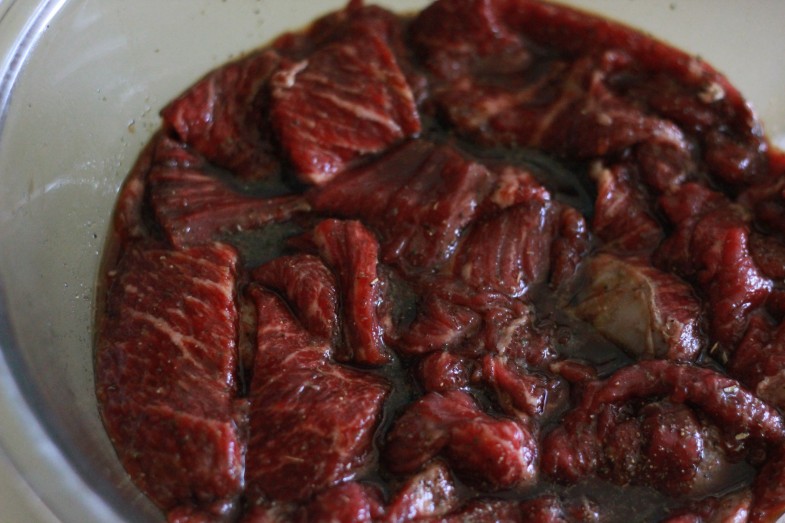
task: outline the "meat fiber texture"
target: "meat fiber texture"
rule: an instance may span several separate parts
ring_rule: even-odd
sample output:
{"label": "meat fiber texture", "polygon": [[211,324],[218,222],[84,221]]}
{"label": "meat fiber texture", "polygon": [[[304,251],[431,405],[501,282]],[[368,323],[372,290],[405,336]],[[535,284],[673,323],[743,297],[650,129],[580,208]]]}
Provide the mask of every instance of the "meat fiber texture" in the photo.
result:
{"label": "meat fiber texture", "polygon": [[418,14],[403,16],[353,0],[345,7],[207,74],[161,110],[163,122],[120,190],[107,262],[96,358],[96,391],[108,435],[130,477],[174,521],[274,522],[279,521],[775,521],[785,510],[785,154],[771,147],[748,104],[726,78],[700,60],[610,21],[535,0],[438,0]]}

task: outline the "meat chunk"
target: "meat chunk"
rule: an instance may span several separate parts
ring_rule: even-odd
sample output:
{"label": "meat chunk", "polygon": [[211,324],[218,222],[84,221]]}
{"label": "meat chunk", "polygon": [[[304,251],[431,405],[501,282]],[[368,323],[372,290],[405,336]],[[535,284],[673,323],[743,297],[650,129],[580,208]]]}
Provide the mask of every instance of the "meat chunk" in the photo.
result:
{"label": "meat chunk", "polygon": [[455,470],[469,480],[490,485],[495,488],[508,488],[521,485],[533,480],[536,474],[537,443],[527,429],[513,421],[493,418],[480,409],[470,395],[462,391],[454,390],[443,394],[432,392],[411,405],[395,423],[389,433],[384,451],[384,457],[390,469],[395,473],[415,472],[433,457],[442,454]]}
{"label": "meat chunk", "polygon": [[523,295],[531,285],[546,280],[550,267],[550,249],[555,232],[555,208],[549,203],[532,202],[508,208],[492,217],[475,223],[457,252],[454,272],[473,288],[491,290],[515,297]]}
{"label": "meat chunk", "polygon": [[308,253],[279,257],[253,270],[251,276],[253,280],[283,295],[295,311],[299,320],[311,334],[329,341],[335,341],[338,335],[339,325],[337,316],[338,300],[335,277],[319,258]]}
{"label": "meat chunk", "polygon": [[408,479],[395,494],[388,507],[386,515],[387,520],[393,522],[402,522],[443,516],[458,506],[459,498],[457,488],[447,466],[443,462],[437,461],[429,465],[421,472]]}
{"label": "meat chunk", "polygon": [[740,205],[728,203],[723,197],[705,189],[699,191],[704,196],[685,206],[681,201],[690,199],[697,187],[685,187],[685,189],[669,196],[664,202],[664,207],[678,218],[686,210],[696,212],[691,217],[681,220],[673,234],[668,237],[656,254],[658,266],[672,269],[684,277],[695,282],[708,297],[709,307],[710,333],[715,340],[727,348],[732,348],[741,339],[751,313],[766,302],[772,288],[772,281],[761,272],[751,254],[749,247],[750,224],[748,212]]}
{"label": "meat chunk", "polygon": [[126,253],[113,277],[107,299],[107,313],[101,325],[96,362],[97,393],[106,429],[127,471],[154,502],[168,512],[187,511],[217,520],[229,517],[243,485],[244,447],[235,380],[237,360],[237,315],[234,292],[236,277],[237,253],[228,245],[213,244],[179,251],[163,250],[139,245]]}
{"label": "meat chunk", "polygon": [[377,271],[379,246],[375,237],[358,221],[325,220],[316,226],[313,232],[313,240],[321,255],[337,274],[341,294],[344,342],[338,349],[336,356],[340,360],[369,365],[379,365],[390,361],[384,346],[377,306],[380,298],[380,284]]}
{"label": "meat chunk", "polygon": [[[774,452],[782,446],[785,436],[785,426],[779,413],[745,389],[735,380],[710,369],[658,360],[643,362],[622,369],[603,382],[595,382],[587,387],[581,403],[566,415],[562,423],[544,438],[542,453],[542,470],[552,478],[571,483],[595,473],[622,484],[631,481],[649,485],[668,492],[696,492],[707,493],[724,489],[723,472],[735,458],[730,449],[764,444]],[[701,419],[710,419],[712,426],[702,425]]]}
{"label": "meat chunk", "polygon": [[731,373],[756,392],[759,397],[780,408],[785,408],[785,322],[776,327],[771,325],[761,317],[753,317],[747,330],[742,340],[728,362],[728,367]]}
{"label": "meat chunk", "polygon": [[320,211],[334,213],[343,217],[361,219],[379,232],[382,248],[382,258],[385,262],[403,267],[429,268],[438,267],[447,259],[456,245],[461,231],[474,217],[479,203],[491,189],[491,175],[485,167],[468,159],[451,147],[423,141],[413,141],[392,151],[366,166],[345,173],[330,184],[312,192],[310,200],[314,208]]}
{"label": "meat chunk", "polygon": [[365,522],[379,521],[385,516],[385,509],[381,493],[373,486],[353,481],[349,481],[329,488],[316,495],[306,508],[304,520],[309,522],[324,523],[340,521]]}
{"label": "meat chunk", "polygon": [[371,29],[353,31],[344,37],[329,42],[302,61],[283,64],[272,78],[271,123],[277,137],[303,182],[319,185],[330,180],[360,156],[384,151],[391,145],[420,132],[420,122],[411,91],[386,40]]}
{"label": "meat chunk", "polygon": [[260,227],[272,222],[284,221],[296,214],[309,210],[307,202],[300,195],[292,195],[267,198],[251,196],[240,192],[210,172],[201,159],[171,140],[164,138],[158,143],[155,162],[148,175],[151,204],[156,217],[172,244],[179,247],[217,241],[223,235]]}
{"label": "meat chunk", "polygon": [[246,462],[246,494],[251,502],[270,501],[305,501],[317,492],[352,477],[367,464],[371,458],[374,431],[381,418],[382,405],[389,392],[389,385],[376,376],[344,367],[327,359],[331,348],[323,341],[312,337],[297,321],[279,297],[258,287],[251,287],[249,291],[258,311],[257,351],[250,388],[249,438]]}
{"label": "meat chunk", "polygon": [[705,343],[702,336],[702,314],[700,302],[689,284],[671,274],[660,271],[639,258],[622,258],[609,254],[598,254],[587,262],[586,273],[588,284],[578,295],[574,313],[582,319],[589,322],[605,336],[621,346],[628,354],[639,359],[654,358],[665,358],[677,361],[692,361],[698,356]]}
{"label": "meat chunk", "polygon": [[280,162],[265,124],[266,108],[266,93],[270,78],[279,65],[280,58],[275,51],[266,50],[252,53],[248,56],[225,65],[208,74],[164,108],[161,113],[165,128],[182,142],[192,147],[210,162],[233,172],[246,179],[264,178],[277,174],[280,169]]}

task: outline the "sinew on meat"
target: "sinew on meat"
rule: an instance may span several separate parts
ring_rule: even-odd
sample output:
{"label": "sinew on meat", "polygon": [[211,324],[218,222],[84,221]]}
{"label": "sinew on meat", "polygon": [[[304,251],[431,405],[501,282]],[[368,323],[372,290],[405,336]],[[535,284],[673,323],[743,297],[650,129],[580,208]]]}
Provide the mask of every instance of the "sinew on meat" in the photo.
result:
{"label": "sinew on meat", "polygon": [[173,522],[346,521],[774,521],[785,512],[785,198],[785,154],[770,145],[748,104],[728,80],[706,63],[624,26],[574,10],[534,0],[438,0],[420,13],[405,16],[355,0],[345,7],[207,74],[162,110],[163,122],[120,191],[104,273],[106,294],[99,312],[95,370],[97,398],[106,430],[132,480]]}

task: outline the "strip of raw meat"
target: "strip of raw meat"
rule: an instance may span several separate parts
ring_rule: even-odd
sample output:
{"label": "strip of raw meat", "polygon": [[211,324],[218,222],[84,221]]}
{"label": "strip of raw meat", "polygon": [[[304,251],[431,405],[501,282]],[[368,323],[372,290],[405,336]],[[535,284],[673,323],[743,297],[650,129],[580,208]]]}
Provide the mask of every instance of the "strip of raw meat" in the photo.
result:
{"label": "strip of raw meat", "polygon": [[214,174],[210,174],[201,159],[170,139],[164,138],[157,145],[156,162],[148,174],[148,179],[151,203],[157,220],[166,232],[168,238],[177,248],[216,241],[223,235],[261,227],[269,223],[287,220],[296,214],[308,211],[310,207],[301,195],[292,195],[267,198],[250,196],[239,192]]}
{"label": "strip of raw meat", "polygon": [[[725,352],[732,351],[745,331],[750,314],[765,303],[771,292],[773,282],[763,274],[756,264],[748,246],[750,233],[750,213],[738,204],[729,203],[723,196],[695,185],[685,185],[677,192],[664,197],[661,201],[666,213],[678,219],[676,230],[664,242],[654,257],[658,266],[672,270],[696,284],[708,298],[709,332],[712,338],[720,344]],[[681,218],[693,211],[693,216]]]}
{"label": "strip of raw meat", "polygon": [[460,502],[456,486],[447,466],[442,461],[435,461],[427,466],[424,470],[407,480],[397,491],[388,506],[385,521],[396,523],[433,518],[438,518],[457,508]]}
{"label": "strip of raw meat", "polygon": [[311,334],[331,342],[336,342],[339,328],[337,314],[338,301],[335,277],[319,258],[308,254],[298,254],[279,257],[251,271],[251,279],[283,295],[294,310],[299,320]]}
{"label": "strip of raw meat", "polygon": [[312,239],[322,257],[335,272],[340,285],[340,295],[344,343],[337,347],[336,358],[342,361],[352,361],[356,363],[368,365],[380,365],[389,362],[389,356],[384,347],[377,305],[380,299],[380,284],[377,271],[379,246],[375,237],[359,221],[345,221],[329,219],[318,224],[313,231]]}
{"label": "strip of raw meat", "polygon": [[412,93],[385,38],[369,29],[358,29],[344,37],[331,41],[302,61],[284,64],[272,77],[271,124],[283,149],[296,169],[296,174],[303,182],[319,185],[330,180],[360,156],[384,151],[393,144],[420,132],[420,122]]}
{"label": "strip of raw meat", "polygon": [[428,69],[440,79],[451,80],[470,73],[501,74],[512,74],[520,71],[530,64],[531,56],[518,35],[514,34],[499,16],[498,2],[494,0],[441,0],[434,3],[419,13],[412,23],[410,30],[411,40]]}
{"label": "strip of raw meat", "polygon": [[592,232],[604,242],[604,249],[624,254],[648,254],[654,251],[664,237],[662,227],[654,217],[652,208],[642,191],[636,186],[631,168],[621,165],[606,167],[596,162],[591,169],[590,175],[597,185],[597,194],[592,222]]}
{"label": "strip of raw meat", "polygon": [[525,294],[531,285],[546,280],[550,267],[550,248],[555,235],[556,209],[550,202],[533,201],[508,208],[487,219],[481,219],[474,223],[456,253],[454,273],[477,290],[487,289],[515,297]]}
{"label": "strip of raw meat", "polygon": [[139,487],[167,512],[201,513],[217,520],[230,517],[243,484],[244,453],[236,394],[235,376],[237,361],[237,314],[234,296],[237,256],[233,248],[219,243],[180,251],[163,250],[139,246],[129,250],[113,275],[107,298],[107,313],[100,328],[96,366],[97,394],[106,429],[126,469]]}
{"label": "strip of raw meat", "polygon": [[276,52],[267,50],[257,52],[216,69],[201,79],[162,110],[164,128],[200,153],[209,161],[216,165],[232,171],[244,179],[257,179],[269,177],[280,172],[280,164],[270,138],[265,130],[266,101],[265,97],[270,77],[279,66],[280,58]]}
{"label": "strip of raw meat", "polygon": [[785,410],[785,321],[775,328],[761,317],[753,317],[742,340],[728,362],[728,368],[732,375],[738,378],[753,390],[762,399],[780,408]]}
{"label": "strip of raw meat", "polygon": [[[602,18],[559,5],[528,0],[500,1],[506,7],[500,17],[514,30],[524,34],[535,43],[570,56],[605,53],[610,50],[626,56],[625,67],[618,71],[618,77],[609,79],[608,83],[614,91],[631,102],[676,123],[700,144],[707,171],[731,184],[748,184],[765,174],[767,146],[762,127],[741,93],[722,75],[701,59],[650,38],[642,38],[638,31]],[[699,114],[711,114],[709,121],[694,120]]]}
{"label": "strip of raw meat", "polygon": [[250,410],[249,440],[246,461],[246,495],[251,503],[306,501],[317,492],[353,477],[366,466],[371,458],[374,432],[381,418],[382,405],[389,392],[389,385],[377,376],[344,367],[329,360],[330,347],[324,341],[313,337],[301,326],[278,296],[253,284],[248,291],[257,306],[258,317],[257,348],[249,394]]}
{"label": "strip of raw meat", "polygon": [[469,394],[459,390],[453,390],[443,393],[431,392],[409,406],[407,410],[397,419],[388,435],[383,455],[390,470],[396,473],[405,473],[417,471],[434,456],[443,455],[458,474],[467,479],[493,488],[502,489],[521,485],[532,481],[536,477],[537,445],[536,441],[526,428],[510,420],[494,418],[482,411]]}
{"label": "strip of raw meat", "polygon": [[312,192],[309,199],[315,209],[348,218],[359,218],[379,232],[382,249],[382,259],[387,263],[406,269],[410,266],[421,268],[436,268],[452,254],[461,231],[475,216],[477,206],[491,189],[492,177],[485,167],[467,159],[452,147],[416,140],[397,148],[365,166],[346,172],[331,183]]}
{"label": "strip of raw meat", "polygon": [[557,232],[551,247],[550,285],[556,289],[568,287],[573,281],[579,266],[589,251],[590,247],[590,238],[589,229],[583,216],[574,208],[567,206],[562,206],[558,219]]}
{"label": "strip of raw meat", "polygon": [[380,521],[389,521],[385,517],[385,509],[381,493],[371,485],[351,481],[328,488],[316,495],[306,508],[306,516],[301,520],[316,523],[349,522],[358,523]]}
{"label": "strip of raw meat", "polygon": [[[593,474],[601,474],[616,482],[641,482],[668,492],[678,491],[681,495],[695,490],[706,494],[710,488],[723,488],[711,482],[721,480],[727,460],[735,461],[744,449],[761,444],[775,456],[785,444],[785,425],[779,413],[733,380],[711,369],[659,360],[651,360],[623,368],[605,381],[589,384],[579,405],[567,414],[561,424],[543,439],[542,471],[555,480],[572,483]],[[711,420],[714,428],[702,425],[698,418]]]}
{"label": "strip of raw meat", "polygon": [[690,285],[672,274],[660,271],[639,258],[623,258],[613,255],[600,253],[586,262],[586,275],[587,285],[578,293],[573,311],[578,317],[590,323],[602,334],[637,359],[664,358],[677,361],[692,361],[699,355],[705,344],[702,334],[702,315],[701,304]]}

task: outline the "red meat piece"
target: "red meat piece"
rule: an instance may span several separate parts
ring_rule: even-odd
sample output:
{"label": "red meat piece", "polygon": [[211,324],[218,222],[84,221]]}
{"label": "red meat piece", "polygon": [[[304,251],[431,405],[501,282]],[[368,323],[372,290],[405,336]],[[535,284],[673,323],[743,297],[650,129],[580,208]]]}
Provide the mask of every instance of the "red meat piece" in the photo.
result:
{"label": "red meat piece", "polygon": [[410,478],[398,489],[388,506],[385,521],[400,522],[442,517],[460,504],[457,488],[446,465],[439,461],[429,464],[426,469]]}
{"label": "red meat piece", "polygon": [[271,124],[281,145],[296,169],[297,176],[304,182],[319,185],[330,180],[360,156],[383,151],[393,144],[420,132],[420,122],[412,92],[385,38],[371,29],[357,30],[331,41],[302,61],[282,65],[272,78]]}
{"label": "red meat piece", "polygon": [[781,323],[778,327],[774,327],[761,317],[753,317],[742,340],[728,362],[728,368],[731,373],[752,389],[762,399],[781,408],[785,408],[785,322]]}
{"label": "red meat piece", "polygon": [[662,227],[654,217],[653,210],[641,189],[636,187],[633,175],[628,167],[617,165],[607,168],[597,163],[590,174],[598,186],[592,222],[592,229],[596,236],[605,242],[605,249],[610,249],[620,253],[633,253],[644,254],[652,252],[659,244],[664,236]]}
{"label": "red meat piece", "polygon": [[265,126],[266,104],[265,95],[272,73],[279,67],[280,57],[273,51],[259,51],[223,66],[211,72],[166,106],[161,113],[165,129],[216,165],[228,169],[246,179],[258,179],[277,174],[280,169],[278,158]]}
{"label": "red meat piece", "polygon": [[678,361],[692,361],[699,355],[705,344],[702,332],[702,313],[701,304],[690,285],[672,274],[660,271],[639,258],[623,258],[608,254],[598,254],[588,261],[586,267],[586,285],[578,294],[574,311],[577,316],[590,323],[605,336],[622,347],[628,354],[639,359],[654,358],[665,358]]}
{"label": "red meat piece", "polygon": [[[587,387],[579,405],[565,416],[561,424],[544,438],[542,453],[542,471],[552,478],[570,483],[583,479],[588,475],[601,474],[621,483],[632,481],[648,484],[664,491],[686,493],[697,489],[705,493],[713,481],[721,480],[727,459],[735,459],[727,454],[732,445],[723,442],[723,438],[733,441],[735,447],[765,446],[776,451],[785,442],[785,423],[778,412],[745,389],[736,381],[710,369],[658,360],[639,363],[622,369],[603,382],[595,382]],[[717,430],[702,425],[698,419],[709,419]]]}
{"label": "red meat piece", "polygon": [[244,447],[238,422],[240,409],[236,401],[237,319],[234,292],[236,281],[237,254],[230,246],[214,244],[178,251],[137,246],[127,252],[113,276],[107,299],[107,312],[100,328],[96,366],[97,394],[106,429],[126,469],[135,482],[160,507],[174,514],[184,511],[216,519],[229,516],[243,485]]}
{"label": "red meat piece", "polygon": [[323,220],[313,231],[312,239],[322,257],[335,272],[340,285],[340,295],[342,311],[344,343],[337,348],[336,359],[369,365],[380,365],[389,361],[389,356],[384,347],[377,305],[380,299],[380,283],[377,270],[379,246],[377,240],[360,222],[335,220]]}
{"label": "red meat piece", "polygon": [[555,233],[556,209],[549,203],[532,202],[511,207],[489,218],[476,221],[457,251],[454,269],[454,273],[475,289],[487,289],[515,297],[523,295],[531,285],[543,281],[547,278],[550,266],[550,249]]}
{"label": "red meat piece", "polygon": [[253,270],[250,275],[253,280],[283,295],[294,310],[299,320],[311,334],[329,341],[336,341],[339,328],[337,314],[338,300],[335,277],[319,258],[308,254],[298,254],[296,255],[279,257]]}
{"label": "red meat piece", "polygon": [[310,193],[310,200],[315,210],[333,213],[343,217],[361,219],[379,232],[382,246],[382,259],[387,263],[403,267],[429,268],[438,266],[448,258],[457,243],[461,231],[475,216],[477,206],[491,189],[491,176],[486,168],[467,159],[451,147],[422,141],[413,141],[384,155],[376,161],[345,173],[329,184]]}
{"label": "red meat piece", "polygon": [[296,214],[309,210],[309,205],[301,195],[293,195],[268,198],[256,197],[241,193],[209,171],[200,158],[165,137],[157,146],[156,162],[148,174],[148,179],[151,202],[156,218],[166,232],[168,239],[177,247],[213,242],[223,235],[260,227],[269,223],[287,220]]}
{"label": "red meat piece", "polygon": [[450,80],[471,73],[511,74],[524,69],[531,61],[530,52],[524,46],[521,38],[510,30],[500,17],[497,0],[441,0],[434,3],[419,13],[412,23],[410,31],[412,43],[419,52],[420,58],[433,74],[441,79]]}
{"label": "red meat piece", "polygon": [[536,474],[537,446],[534,437],[522,426],[512,421],[494,418],[483,412],[468,393],[454,389],[443,394],[432,392],[415,402],[397,419],[389,433],[383,454],[389,469],[396,473],[416,472],[432,458],[443,454],[455,471],[467,479],[486,484],[494,488],[508,488],[532,481]]}
{"label": "red meat piece", "polygon": [[257,351],[250,388],[249,438],[246,462],[246,495],[252,503],[259,501],[305,501],[312,495],[351,477],[368,464],[371,457],[374,431],[381,418],[382,405],[389,392],[389,385],[380,378],[332,363],[328,358],[330,347],[323,341],[314,338],[300,326],[280,298],[268,291],[252,286],[249,292],[258,310]]}
{"label": "red meat piece", "polygon": [[366,522],[379,521],[384,517],[385,511],[381,494],[372,486],[356,482],[350,481],[329,488],[317,494],[311,502],[307,505],[305,521],[316,523],[345,522]]}

